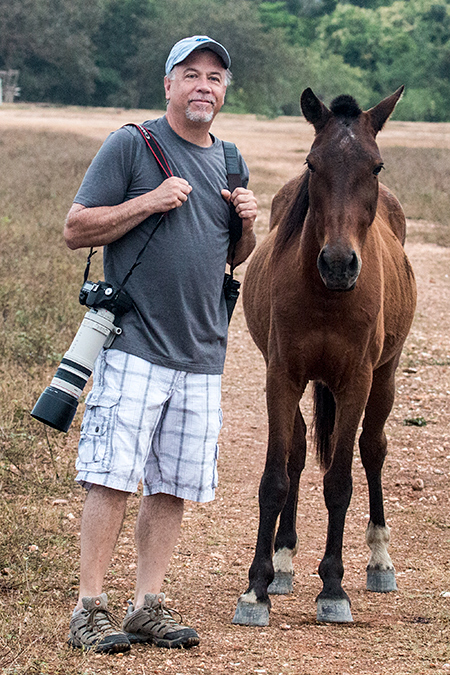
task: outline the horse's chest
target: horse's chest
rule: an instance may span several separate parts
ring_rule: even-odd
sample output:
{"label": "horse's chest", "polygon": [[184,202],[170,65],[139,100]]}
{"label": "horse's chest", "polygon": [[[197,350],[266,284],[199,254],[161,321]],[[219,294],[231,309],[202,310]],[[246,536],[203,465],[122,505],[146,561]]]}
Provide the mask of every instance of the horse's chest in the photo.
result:
{"label": "horse's chest", "polygon": [[272,339],[276,340],[278,353],[282,361],[294,368],[309,380],[320,379],[327,381],[341,378],[360,368],[363,363],[374,363],[378,360],[383,344],[383,330],[379,315],[368,307],[361,307],[358,312],[353,308],[343,306],[340,311],[328,312],[322,307],[312,308],[305,305],[301,310],[290,316],[285,312],[273,321]]}

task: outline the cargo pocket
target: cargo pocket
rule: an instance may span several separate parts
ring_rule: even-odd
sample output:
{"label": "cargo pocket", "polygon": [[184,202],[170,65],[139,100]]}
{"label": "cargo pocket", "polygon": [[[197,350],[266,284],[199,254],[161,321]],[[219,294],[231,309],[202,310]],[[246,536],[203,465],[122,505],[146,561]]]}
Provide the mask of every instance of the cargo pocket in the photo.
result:
{"label": "cargo pocket", "polygon": [[117,408],[121,395],[119,391],[111,391],[105,392],[100,388],[91,391],[86,400],[86,408],[81,428],[76,467],[77,471],[109,472],[113,455],[113,448],[112,444],[117,413]]}
{"label": "cargo pocket", "polygon": [[[212,482],[211,488],[216,489],[218,485],[218,467],[219,449],[219,445],[216,441],[215,448],[214,465],[213,469]],[[221,408],[218,409],[219,429],[217,435],[218,436],[222,427],[223,423],[223,413]]]}

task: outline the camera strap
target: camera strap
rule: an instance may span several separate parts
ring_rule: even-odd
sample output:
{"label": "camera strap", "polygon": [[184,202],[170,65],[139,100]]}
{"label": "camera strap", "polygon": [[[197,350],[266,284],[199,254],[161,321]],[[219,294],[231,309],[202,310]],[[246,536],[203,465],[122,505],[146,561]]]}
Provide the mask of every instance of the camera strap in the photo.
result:
{"label": "camera strap", "polygon": [[[165,156],[157,142],[150,132],[141,125],[131,123],[123,126],[133,126],[137,128],[143,137],[147,145],[151,151],[165,179],[174,176]],[[166,213],[161,213],[156,224],[144,245],[138,254],[135,261],[119,286],[119,290],[122,290],[136,267],[140,264],[140,260],[150,241],[159,227]],[[84,276],[84,283],[88,279],[91,261],[92,256],[97,252],[91,247],[87,260]]]}

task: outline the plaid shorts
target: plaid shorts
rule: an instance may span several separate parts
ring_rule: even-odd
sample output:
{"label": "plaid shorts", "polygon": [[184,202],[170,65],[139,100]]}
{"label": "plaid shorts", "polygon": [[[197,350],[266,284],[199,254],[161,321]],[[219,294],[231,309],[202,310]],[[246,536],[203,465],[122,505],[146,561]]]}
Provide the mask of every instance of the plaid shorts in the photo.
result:
{"label": "plaid shorts", "polygon": [[220,405],[221,375],[197,374],[174,370],[150,363],[140,358],[118,350],[111,349],[101,352],[95,366],[93,387],[86,400],[86,408],[82,424],[76,467],[78,471],[76,481],[88,488],[93,484],[133,493],[142,479],[144,495],[164,493],[199,502],[212,501],[217,483],[218,437],[222,421]]}

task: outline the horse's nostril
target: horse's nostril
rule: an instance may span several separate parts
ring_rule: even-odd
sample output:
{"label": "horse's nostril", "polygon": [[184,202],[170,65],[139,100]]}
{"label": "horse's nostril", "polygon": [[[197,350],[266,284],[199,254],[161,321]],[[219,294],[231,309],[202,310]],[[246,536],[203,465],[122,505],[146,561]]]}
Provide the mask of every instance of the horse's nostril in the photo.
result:
{"label": "horse's nostril", "polygon": [[328,287],[339,287],[347,286],[350,281],[353,283],[359,272],[360,264],[357,253],[352,249],[344,251],[341,249],[331,248],[326,244],[319,254],[317,261],[317,267],[322,278]]}
{"label": "horse's nostril", "polygon": [[358,270],[359,266],[359,262],[358,257],[355,251],[352,251],[351,261],[348,268],[350,273],[355,274]]}

